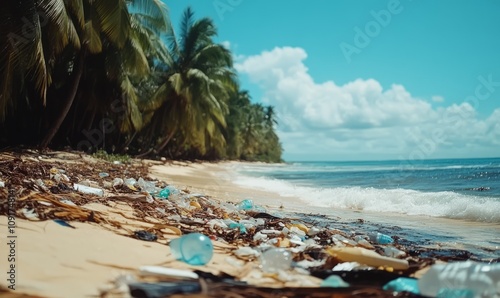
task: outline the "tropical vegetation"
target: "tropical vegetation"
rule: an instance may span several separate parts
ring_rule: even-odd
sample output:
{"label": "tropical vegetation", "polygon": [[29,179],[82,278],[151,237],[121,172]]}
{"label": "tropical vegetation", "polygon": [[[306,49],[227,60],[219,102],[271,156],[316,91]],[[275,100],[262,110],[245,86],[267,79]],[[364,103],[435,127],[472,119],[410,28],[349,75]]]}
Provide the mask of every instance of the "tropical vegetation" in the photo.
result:
{"label": "tropical vegetation", "polygon": [[234,159],[273,162],[281,161],[282,148],[275,130],[277,123],[273,107],[252,103],[249,93],[240,89],[230,50],[215,42],[218,31],[210,18],[196,19],[191,8],[184,10],[178,32],[173,31],[167,8],[161,0],[19,0],[6,2],[0,12],[0,146],[37,146],[42,149],[51,148],[71,148],[84,151],[128,154],[140,157],[182,159]]}

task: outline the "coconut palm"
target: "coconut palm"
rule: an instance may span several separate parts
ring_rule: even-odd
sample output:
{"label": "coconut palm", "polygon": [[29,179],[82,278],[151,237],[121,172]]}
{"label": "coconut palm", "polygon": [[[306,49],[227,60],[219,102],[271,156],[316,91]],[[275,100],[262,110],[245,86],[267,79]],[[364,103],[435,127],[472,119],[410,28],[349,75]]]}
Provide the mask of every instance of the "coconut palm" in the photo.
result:
{"label": "coconut palm", "polygon": [[214,43],[213,38],[217,32],[212,20],[205,18],[195,21],[193,11],[189,7],[184,12],[181,24],[179,37],[174,34],[170,37],[170,50],[167,62],[167,71],[164,77],[164,82],[151,99],[143,105],[143,110],[146,114],[154,111],[149,130],[160,133],[159,137],[152,139],[155,147],[140,155],[147,155],[153,151],[161,152],[176,135],[183,150],[195,149],[202,155],[206,154],[208,148],[220,153],[224,151],[225,142],[223,130],[226,126],[225,116],[228,111],[227,107],[228,91],[234,87],[235,75],[232,69],[232,60],[231,53],[221,45]]}

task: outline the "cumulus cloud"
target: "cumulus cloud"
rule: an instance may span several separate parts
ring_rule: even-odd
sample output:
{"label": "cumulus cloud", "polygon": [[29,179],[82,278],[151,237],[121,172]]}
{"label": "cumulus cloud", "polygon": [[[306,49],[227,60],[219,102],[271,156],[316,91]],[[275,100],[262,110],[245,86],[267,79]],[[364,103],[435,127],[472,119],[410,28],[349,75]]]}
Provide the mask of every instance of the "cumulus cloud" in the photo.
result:
{"label": "cumulus cloud", "polygon": [[431,97],[432,101],[437,102],[439,103],[444,102],[444,97],[437,95]]}
{"label": "cumulus cloud", "polygon": [[[460,152],[467,154],[466,150],[477,149],[481,146],[490,146],[488,150],[493,150],[492,146],[499,142],[500,116],[499,108],[486,120],[479,120],[474,109],[469,103],[436,108],[428,101],[413,96],[404,86],[396,84],[384,89],[376,79],[356,79],[341,86],[332,81],[317,83],[311,76],[305,63],[307,56],[305,49],[294,47],[278,47],[270,51],[265,51],[258,55],[246,57],[234,66],[239,72],[248,76],[251,81],[259,86],[263,92],[262,102],[275,106],[280,123],[278,130],[288,156],[301,155],[306,147],[308,152],[329,155],[333,158],[337,156],[368,158],[367,154],[375,157],[391,158],[409,152],[424,143],[433,142],[433,150],[427,150],[426,159],[449,153],[456,156]],[[430,99],[435,102],[441,102],[445,99],[440,96],[434,96]]]}

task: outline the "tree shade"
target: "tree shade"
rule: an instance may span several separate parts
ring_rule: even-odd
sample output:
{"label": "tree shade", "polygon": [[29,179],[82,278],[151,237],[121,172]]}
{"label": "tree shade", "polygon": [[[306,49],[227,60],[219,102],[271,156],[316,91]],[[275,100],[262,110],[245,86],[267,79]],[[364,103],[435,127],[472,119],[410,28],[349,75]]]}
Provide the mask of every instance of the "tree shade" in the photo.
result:
{"label": "tree shade", "polygon": [[0,146],[22,145],[57,148],[68,147],[84,151],[104,150],[141,156],[192,159],[239,159],[275,162],[281,160],[282,148],[275,130],[277,123],[273,108],[251,103],[248,92],[240,90],[230,51],[213,40],[218,31],[210,18],[196,19],[191,8],[184,10],[178,34],[172,30],[166,6],[159,0],[114,0],[104,1],[82,0],[22,0],[7,1],[0,14]]}

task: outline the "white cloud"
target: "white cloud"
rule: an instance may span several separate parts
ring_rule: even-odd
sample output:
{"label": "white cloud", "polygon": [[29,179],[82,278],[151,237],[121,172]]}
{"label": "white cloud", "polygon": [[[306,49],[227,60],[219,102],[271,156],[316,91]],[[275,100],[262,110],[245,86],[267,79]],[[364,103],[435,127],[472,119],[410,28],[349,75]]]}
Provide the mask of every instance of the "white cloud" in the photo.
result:
{"label": "white cloud", "polygon": [[220,44],[224,47],[229,50],[231,49],[231,45],[230,41],[222,41]]}
{"label": "white cloud", "polygon": [[431,97],[432,101],[440,103],[444,102],[444,100],[445,100],[443,96],[436,95]]}
{"label": "white cloud", "polygon": [[[454,104],[447,107],[435,108],[427,101],[414,97],[401,85],[395,84],[385,90],[376,79],[356,79],[344,85],[338,85],[333,81],[318,83],[312,78],[304,61],[308,54],[301,48],[278,47],[270,51],[266,51],[258,55],[246,57],[234,66],[239,72],[248,75],[249,79],[263,90],[263,102],[275,106],[280,122],[278,132],[286,150],[286,156],[298,156],[306,151],[310,154],[327,155],[330,159],[341,158],[403,158],[427,142],[430,149],[424,151],[426,158],[450,156],[484,154],[495,152],[493,146],[499,142],[500,134],[500,109],[498,109],[486,120],[477,119],[476,113],[473,107],[466,103],[460,105]],[[432,96],[433,101],[440,102],[445,99],[440,96]]]}

